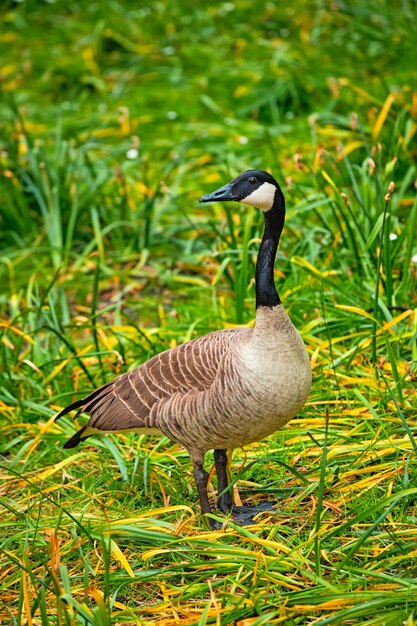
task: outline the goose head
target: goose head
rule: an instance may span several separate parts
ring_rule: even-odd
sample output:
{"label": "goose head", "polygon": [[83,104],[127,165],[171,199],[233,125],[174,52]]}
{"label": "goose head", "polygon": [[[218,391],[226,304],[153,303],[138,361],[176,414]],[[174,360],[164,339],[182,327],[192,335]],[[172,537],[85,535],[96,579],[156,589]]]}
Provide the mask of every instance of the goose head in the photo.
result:
{"label": "goose head", "polygon": [[216,190],[200,198],[200,203],[218,201],[234,201],[253,206],[260,209],[265,213],[272,209],[276,204],[282,205],[284,201],[282,192],[277,182],[272,175],[265,171],[259,170],[249,170],[244,172],[230,182]]}

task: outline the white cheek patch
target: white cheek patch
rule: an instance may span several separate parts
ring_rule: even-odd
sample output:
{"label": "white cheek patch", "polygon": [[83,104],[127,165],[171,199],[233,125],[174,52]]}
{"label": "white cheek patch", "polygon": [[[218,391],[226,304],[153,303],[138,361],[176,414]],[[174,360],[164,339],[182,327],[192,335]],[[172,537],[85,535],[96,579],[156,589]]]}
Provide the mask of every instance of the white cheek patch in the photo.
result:
{"label": "white cheek patch", "polygon": [[267,211],[271,209],[273,205],[275,195],[276,187],[272,183],[265,182],[250,194],[241,200],[242,203],[250,205],[260,209],[263,211]]}

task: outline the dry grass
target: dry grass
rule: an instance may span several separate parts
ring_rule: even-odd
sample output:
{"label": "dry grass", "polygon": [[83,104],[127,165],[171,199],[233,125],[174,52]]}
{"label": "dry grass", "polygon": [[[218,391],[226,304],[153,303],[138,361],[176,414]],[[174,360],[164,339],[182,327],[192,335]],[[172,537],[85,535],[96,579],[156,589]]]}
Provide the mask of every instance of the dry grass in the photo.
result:
{"label": "dry grass", "polygon": [[[2,386],[0,395],[1,469],[0,622],[9,625],[170,625],[353,624],[411,626],[417,617],[416,346],[416,227],[415,164],[416,96],[409,85],[407,65],[416,44],[408,4],[399,12],[386,3],[314,8],[301,1],[297,13],[268,4],[258,10],[236,3],[196,8],[194,28],[189,29],[188,8],[178,1],[167,16],[159,4],[139,8],[115,1],[104,10],[50,7],[10,6],[4,10],[8,31],[0,40],[7,63],[1,72],[5,96],[1,109],[6,124],[0,152],[2,313],[0,319]],[[282,299],[307,344],[314,371],[313,393],[301,414],[269,440],[233,453],[236,498],[248,503],[272,498],[278,506],[247,529],[226,520],[221,531],[208,531],[199,515],[189,459],[183,449],[165,439],[128,435],[93,439],[71,452],[61,448],[76,426],[69,419],[54,424],[55,413],[73,398],[164,349],[216,328],[252,321],[254,298],[253,274],[262,216],[232,207],[198,207],[197,196],[248,166],[270,166],[286,187],[288,217],[278,257],[276,277]],[[396,190],[384,200],[391,180]],[[48,56],[39,44],[46,37]]]}

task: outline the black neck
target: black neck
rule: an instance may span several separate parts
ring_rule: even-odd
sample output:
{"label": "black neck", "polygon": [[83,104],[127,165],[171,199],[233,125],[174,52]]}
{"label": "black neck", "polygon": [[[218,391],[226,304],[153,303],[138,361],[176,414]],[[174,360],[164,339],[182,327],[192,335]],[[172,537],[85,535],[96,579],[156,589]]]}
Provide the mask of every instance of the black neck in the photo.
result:
{"label": "black neck", "polygon": [[285,219],[285,203],[283,195],[280,189],[276,190],[273,207],[268,211],[264,212],[265,227],[256,265],[256,308],[263,306],[273,307],[281,303],[274,281],[274,263],[280,237],[283,227]]}

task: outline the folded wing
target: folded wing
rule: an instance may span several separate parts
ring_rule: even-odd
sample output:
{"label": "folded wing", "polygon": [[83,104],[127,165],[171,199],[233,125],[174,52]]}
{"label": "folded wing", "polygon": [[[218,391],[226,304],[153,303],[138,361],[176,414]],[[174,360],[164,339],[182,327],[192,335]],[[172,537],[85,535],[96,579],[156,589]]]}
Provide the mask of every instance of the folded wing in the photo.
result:
{"label": "folded wing", "polygon": [[79,413],[90,413],[90,421],[68,441],[64,447],[73,447],[92,434],[99,432],[121,431],[134,429],[146,431],[155,428],[154,420],[155,410],[160,402],[169,399],[173,394],[203,391],[211,386],[216,376],[219,364],[223,355],[228,349],[230,341],[236,332],[244,332],[248,330],[236,328],[217,331],[156,355],[140,366],[120,376],[96,390],[84,398],[73,403],[58,414],[57,419],[77,408]]}

